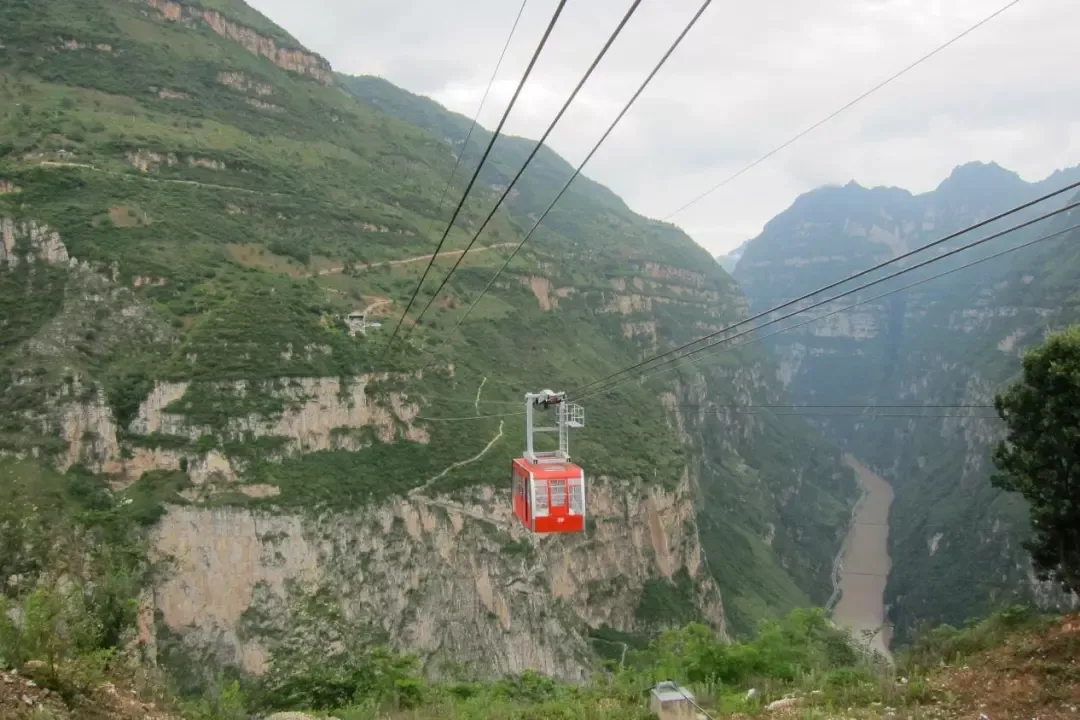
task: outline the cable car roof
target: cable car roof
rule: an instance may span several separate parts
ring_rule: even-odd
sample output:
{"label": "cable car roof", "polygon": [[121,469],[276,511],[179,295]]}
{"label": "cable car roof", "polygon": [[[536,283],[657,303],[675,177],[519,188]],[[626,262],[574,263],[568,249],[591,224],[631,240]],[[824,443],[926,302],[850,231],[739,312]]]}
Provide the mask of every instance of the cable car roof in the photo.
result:
{"label": "cable car roof", "polygon": [[538,479],[562,479],[577,478],[583,475],[581,467],[572,463],[564,461],[549,463],[541,463],[533,464],[524,458],[517,458],[514,462]]}

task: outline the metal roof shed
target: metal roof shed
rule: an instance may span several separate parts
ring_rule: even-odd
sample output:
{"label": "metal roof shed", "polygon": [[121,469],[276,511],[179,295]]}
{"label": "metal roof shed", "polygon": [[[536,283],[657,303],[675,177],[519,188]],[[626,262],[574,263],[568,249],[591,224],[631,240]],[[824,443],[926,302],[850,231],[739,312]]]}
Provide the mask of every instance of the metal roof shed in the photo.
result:
{"label": "metal roof shed", "polygon": [[652,689],[650,695],[650,711],[662,720],[682,720],[686,718],[694,719],[697,714],[692,692],[687,689],[679,687],[676,683],[669,681],[664,681],[656,684]]}

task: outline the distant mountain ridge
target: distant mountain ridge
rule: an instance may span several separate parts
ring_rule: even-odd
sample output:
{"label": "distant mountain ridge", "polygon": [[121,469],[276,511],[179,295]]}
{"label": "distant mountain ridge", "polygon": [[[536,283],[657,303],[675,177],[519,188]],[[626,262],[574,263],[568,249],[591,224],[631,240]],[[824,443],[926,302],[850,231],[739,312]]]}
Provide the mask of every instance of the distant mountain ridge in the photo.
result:
{"label": "distant mountain ridge", "polygon": [[730,274],[734,274],[736,268],[738,263],[750,242],[748,239],[736,248],[724,255],[716,256],[717,262]]}
{"label": "distant mountain ridge", "polygon": [[[780,366],[780,376],[798,404],[895,405],[984,405],[992,402],[994,392],[1018,373],[1021,352],[1051,330],[1080,320],[1080,235],[1049,241],[769,339]],[[918,621],[960,623],[1013,597],[1050,599],[1049,590],[1035,582],[1021,544],[1028,526],[1022,501],[990,488],[990,448],[1002,436],[994,418],[942,417],[910,420],[864,417],[814,419],[829,437],[882,472],[896,487],[888,545],[894,562],[886,593],[899,642],[906,641]],[[1032,184],[996,164],[970,163],[956,168],[935,190],[917,195],[898,188],[865,188],[854,182],[804,193],[748,244],[734,274],[757,312],[847,276],[1080,179],[1080,167],[1068,168]],[[1077,223],[1079,215],[1074,211],[814,311],[821,314]],[[941,246],[935,254],[1063,206],[1080,196],[1069,193]],[[863,282],[926,259],[920,255],[858,281]],[[956,410],[952,414],[985,416],[988,412]]]}

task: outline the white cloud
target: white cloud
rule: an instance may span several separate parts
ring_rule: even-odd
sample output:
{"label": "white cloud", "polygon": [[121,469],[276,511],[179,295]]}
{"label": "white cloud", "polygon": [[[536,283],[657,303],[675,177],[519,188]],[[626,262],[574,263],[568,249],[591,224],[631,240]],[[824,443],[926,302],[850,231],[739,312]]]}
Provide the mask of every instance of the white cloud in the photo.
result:
{"label": "white cloud", "polygon": [[[635,210],[654,217],[663,216],[1005,4],[1006,0],[716,0],[585,172],[619,193]],[[1080,22],[1080,4],[1072,0],[1025,0],[860,104],[673,219],[715,254],[735,247],[793,201],[796,195],[824,183],[902,186],[917,192],[933,189],[955,165],[974,160],[995,161],[1033,180],[1080,161],[1080,48],[1073,37]],[[376,74],[470,116],[475,112],[519,6],[518,0],[363,0],[248,0],[347,74]],[[579,162],[699,5],[699,0],[646,0],[548,142],[571,162]],[[505,130],[516,135],[539,136],[629,5],[629,0],[570,0]],[[530,0],[480,120],[488,127],[495,126],[556,4],[555,0]]]}

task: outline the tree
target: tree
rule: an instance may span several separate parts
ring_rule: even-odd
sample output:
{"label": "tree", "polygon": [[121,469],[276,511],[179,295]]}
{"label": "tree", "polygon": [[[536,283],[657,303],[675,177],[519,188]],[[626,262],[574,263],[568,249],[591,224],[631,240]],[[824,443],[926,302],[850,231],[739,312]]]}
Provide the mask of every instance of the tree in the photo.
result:
{"label": "tree", "polygon": [[1000,473],[991,480],[995,487],[1022,494],[1029,502],[1033,536],[1026,545],[1040,580],[1056,580],[1071,592],[1080,592],[1080,325],[1047,338],[1045,343],[1028,351],[1024,356],[1022,378],[995,399],[995,407],[1007,426],[1007,437],[994,452],[994,462]]}

